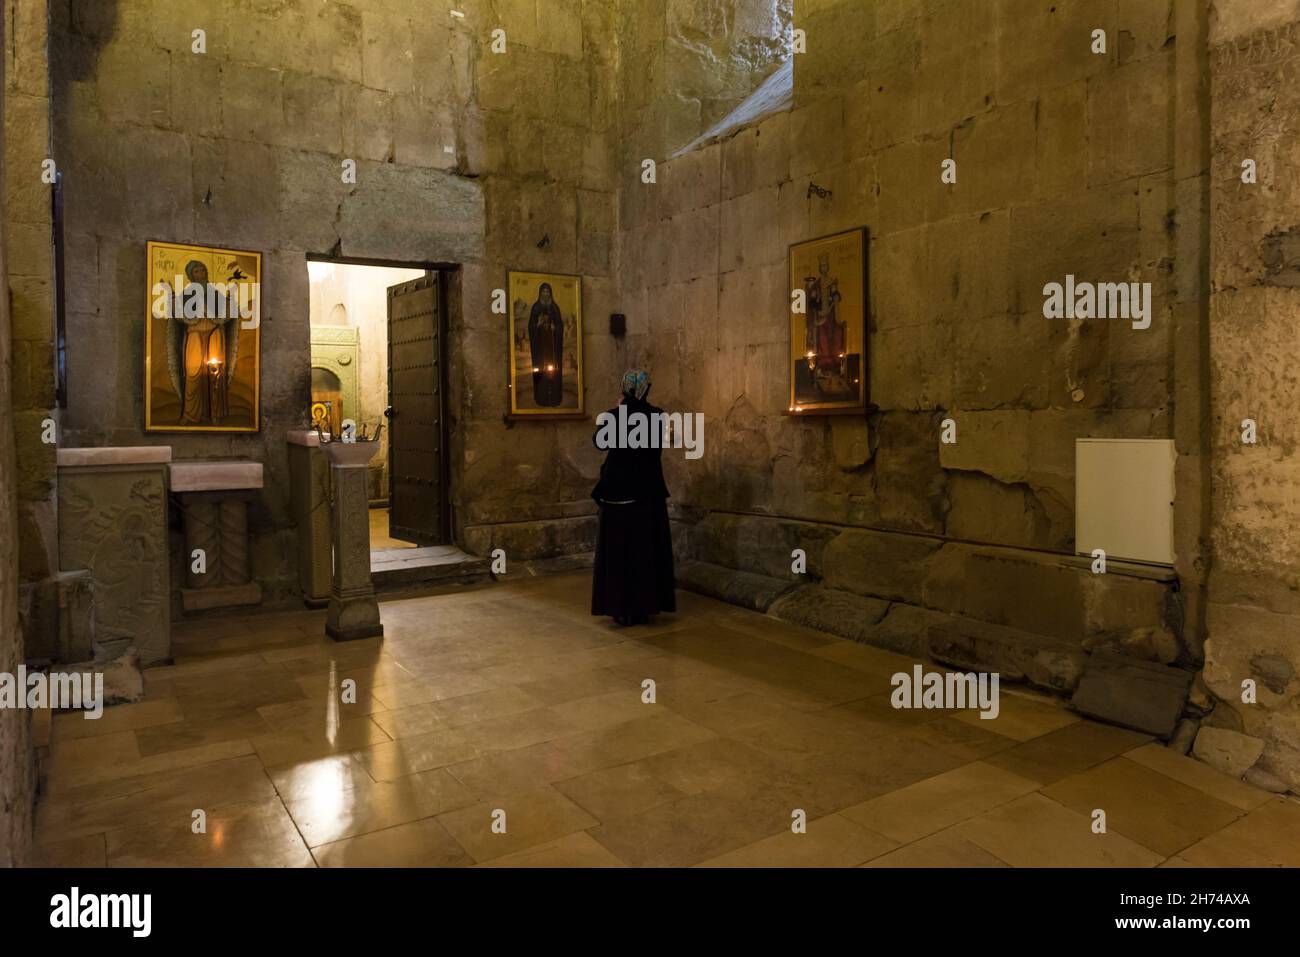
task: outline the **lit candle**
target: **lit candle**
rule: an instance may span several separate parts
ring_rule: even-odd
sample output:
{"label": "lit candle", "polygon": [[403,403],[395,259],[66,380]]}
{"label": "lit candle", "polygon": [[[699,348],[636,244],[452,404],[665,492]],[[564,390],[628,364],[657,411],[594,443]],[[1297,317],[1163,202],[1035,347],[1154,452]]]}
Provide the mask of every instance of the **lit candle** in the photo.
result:
{"label": "lit candle", "polygon": [[214,423],[222,417],[223,413],[220,407],[220,360],[214,356],[208,360],[209,372],[209,415]]}

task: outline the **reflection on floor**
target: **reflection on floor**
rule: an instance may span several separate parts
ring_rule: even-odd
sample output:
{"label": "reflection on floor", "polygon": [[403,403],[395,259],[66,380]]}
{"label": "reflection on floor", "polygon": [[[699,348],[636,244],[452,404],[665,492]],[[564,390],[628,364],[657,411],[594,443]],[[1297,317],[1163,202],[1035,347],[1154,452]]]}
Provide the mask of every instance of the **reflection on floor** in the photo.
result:
{"label": "reflection on floor", "polygon": [[371,550],[403,548],[415,548],[417,544],[389,537],[389,508],[382,507],[369,509],[370,542]]}
{"label": "reflection on floor", "polygon": [[[1133,733],[1079,719],[1054,701],[1003,690],[1000,716],[891,708],[889,679],[912,661],[689,594],[680,594],[680,612],[655,625],[622,630],[587,615],[588,577],[577,574],[485,586],[383,604],[386,638],[336,645],[321,637],[322,616],[306,611],[189,624],[176,629],[177,665],[148,670],[146,702],[109,709],[99,722],[61,714],[55,721],[47,794],[37,810],[41,863],[49,865],[607,865],[1300,866],[1300,804],[1254,789]],[[1094,808],[1106,811],[1106,834],[1092,833]],[[807,833],[791,833],[796,810],[807,813]],[[644,680],[655,681],[656,703],[642,703]],[[206,833],[191,830],[196,808],[206,812]],[[494,810],[505,812],[506,833],[493,833]],[[348,680],[355,681],[355,704],[339,701]]]}

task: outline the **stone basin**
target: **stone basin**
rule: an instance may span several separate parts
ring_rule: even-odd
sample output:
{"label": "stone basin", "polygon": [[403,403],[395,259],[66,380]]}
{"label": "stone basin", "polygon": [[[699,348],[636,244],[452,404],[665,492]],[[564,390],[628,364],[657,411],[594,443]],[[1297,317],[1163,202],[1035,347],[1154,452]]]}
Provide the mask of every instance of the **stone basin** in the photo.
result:
{"label": "stone basin", "polygon": [[321,444],[320,448],[329,458],[332,465],[343,467],[356,467],[365,466],[378,450],[380,445],[379,441],[366,441],[358,440],[353,442],[334,441]]}
{"label": "stone basin", "polygon": [[244,460],[215,460],[211,461],[189,461],[173,462],[169,467],[171,492],[190,492],[253,489],[263,488],[263,465],[259,462]]}

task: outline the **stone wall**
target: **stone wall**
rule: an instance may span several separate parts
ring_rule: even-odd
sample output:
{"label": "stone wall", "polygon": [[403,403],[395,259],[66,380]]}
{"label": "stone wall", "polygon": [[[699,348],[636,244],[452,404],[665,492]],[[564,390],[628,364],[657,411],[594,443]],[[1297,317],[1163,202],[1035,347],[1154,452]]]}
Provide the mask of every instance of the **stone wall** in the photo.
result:
{"label": "stone wall", "polygon": [[[1300,156],[1300,91],[1294,79],[1300,67],[1300,13],[1293,4],[1217,4],[1211,33],[1212,119],[1211,292],[1213,445],[1213,566],[1210,581],[1205,681],[1218,705],[1205,723],[1213,729],[1202,752],[1224,754],[1258,774],[1276,777],[1300,791],[1300,527],[1300,423],[1300,349],[1295,332],[1300,313],[1300,188],[1294,171]],[[1243,420],[1255,420],[1259,436],[1254,444],[1243,442]],[[1257,183],[1243,183],[1243,161],[1257,165]],[[1243,681],[1255,683],[1257,700],[1243,702]]]}
{"label": "stone wall", "polygon": [[7,171],[4,198],[10,252],[7,289],[12,311],[13,341],[11,390],[17,478],[20,615],[28,634],[28,656],[49,655],[55,650],[59,601],[55,507],[55,444],[43,441],[45,421],[62,422],[61,411],[56,408],[54,271],[51,236],[51,185],[43,179],[46,161],[51,158],[50,89],[47,48],[48,28],[43,4],[6,0],[4,14],[9,30],[6,58],[5,167]]}
{"label": "stone wall", "polygon": [[[309,254],[452,265],[450,344],[453,517],[459,539],[481,548],[498,542],[519,555],[564,541],[568,549],[590,547],[589,490],[597,466],[584,423],[505,423],[504,322],[489,311],[491,290],[503,285],[507,268],[583,273],[589,401],[604,406],[616,380],[603,317],[616,310],[614,124],[617,45],[612,0],[509,0],[464,5],[462,18],[400,0],[243,0],[217,5],[188,0],[56,0],[52,4],[56,154],[67,175],[69,398],[65,445],[170,443],[175,458],[248,457],[265,462],[266,488],[250,515],[253,571],[269,601],[298,597],[283,432],[305,425],[309,394]],[[263,251],[262,431],[256,435],[144,434],[141,390],[145,249],[148,238]],[[490,34],[498,26],[506,31],[506,53],[489,52]],[[356,184],[342,182],[342,160],[356,160]],[[193,30],[206,30],[207,53],[193,53]]]}
{"label": "stone wall", "polygon": [[[1072,644],[1076,652],[1104,648],[1187,668],[1198,664],[1197,629],[1183,624],[1198,613],[1201,519],[1199,404],[1177,405],[1179,386],[1196,395],[1202,316],[1198,158],[1205,130],[1194,73],[1198,14],[1193,4],[1177,4],[1191,41],[1178,50],[1175,5],[1167,0],[1113,3],[811,1],[794,5],[793,27],[806,31],[807,52],[794,55],[793,107],[716,144],[668,159],[695,131],[664,138],[629,123],[620,241],[628,356],[651,370],[657,403],[706,414],[705,455],[696,462],[666,455],[687,552],[709,562],[790,581],[791,548],[809,552],[808,586],[861,597],[835,617],[873,624],[881,641],[925,646],[928,626],[968,619]],[[869,416],[788,415],[788,245],[858,226],[869,227]],[[1080,437],[1179,438],[1179,583],[1118,568],[1098,581],[1074,558],[1074,442]],[[1154,318],[1145,331],[1121,321],[1051,321],[1042,317],[1043,285],[1071,273],[1084,280],[1151,282]],[[655,74],[661,45],[652,38],[658,24],[631,17],[624,40],[624,84]],[[637,156],[658,160],[656,184],[637,182]],[[811,621],[824,596],[781,604]],[[940,422],[957,422],[957,444],[939,443]],[[941,161],[956,160],[957,184],[940,182]],[[1092,30],[1105,30],[1106,53],[1092,53]],[[671,99],[678,76],[668,73],[660,99]]]}
{"label": "stone wall", "polygon": [[621,41],[627,67],[620,75],[624,160],[623,169],[635,169],[638,161],[645,156],[662,157],[690,142],[728,114],[752,92],[770,71],[789,56],[793,0],[639,0],[622,4]]}
{"label": "stone wall", "polygon": [[[15,458],[14,411],[11,392],[15,345],[8,295],[0,297],[0,673],[13,674],[26,657],[18,613],[19,545],[16,493],[19,484]],[[28,710],[0,709],[0,868],[25,864],[32,829],[33,764]],[[0,150],[7,142],[8,121],[14,100],[11,84],[14,64],[10,57],[9,9],[0,25],[0,44],[6,53],[0,72],[0,114],[7,122],[0,132]],[[0,229],[0,289],[8,289],[9,253],[12,229]],[[7,164],[0,168],[0,195],[9,196],[4,190],[12,174]]]}

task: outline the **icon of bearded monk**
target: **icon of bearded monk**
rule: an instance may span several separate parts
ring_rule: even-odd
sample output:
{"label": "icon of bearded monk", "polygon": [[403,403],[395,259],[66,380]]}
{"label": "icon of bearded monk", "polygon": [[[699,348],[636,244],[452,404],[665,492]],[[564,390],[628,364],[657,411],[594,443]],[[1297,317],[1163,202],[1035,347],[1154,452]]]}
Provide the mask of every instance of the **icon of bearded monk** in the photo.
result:
{"label": "icon of bearded monk", "polygon": [[228,415],[229,384],[236,368],[238,345],[238,301],[231,293],[213,309],[207,265],[192,259],[185,267],[187,284],[175,297],[167,331],[167,352],[169,376],[181,404],[181,425],[217,425]]}

